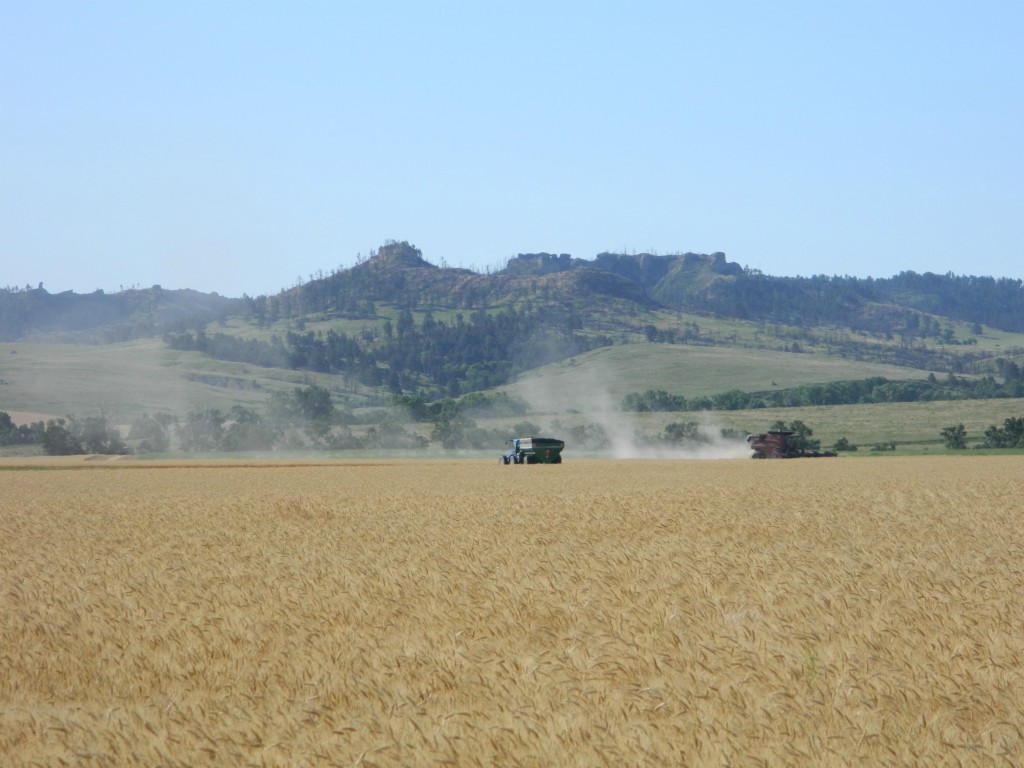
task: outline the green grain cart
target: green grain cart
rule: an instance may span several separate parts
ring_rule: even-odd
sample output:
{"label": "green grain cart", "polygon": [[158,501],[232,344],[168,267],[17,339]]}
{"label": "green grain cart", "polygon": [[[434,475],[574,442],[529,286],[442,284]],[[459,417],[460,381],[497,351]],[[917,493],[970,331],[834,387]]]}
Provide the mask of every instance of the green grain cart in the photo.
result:
{"label": "green grain cart", "polygon": [[510,441],[512,448],[501,457],[500,462],[505,465],[512,464],[560,464],[562,460],[561,453],[564,448],[564,441],[554,438],[534,437],[515,438]]}

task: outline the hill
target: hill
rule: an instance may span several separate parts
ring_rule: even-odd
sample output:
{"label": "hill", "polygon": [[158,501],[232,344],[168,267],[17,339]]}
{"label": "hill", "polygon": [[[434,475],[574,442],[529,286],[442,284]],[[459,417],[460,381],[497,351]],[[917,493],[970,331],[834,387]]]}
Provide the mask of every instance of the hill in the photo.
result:
{"label": "hill", "polygon": [[804,328],[831,327],[905,339],[941,337],[950,321],[993,329],[1024,333],[1024,282],[1002,278],[903,273],[890,278],[866,279],[834,276],[772,277],[728,261],[724,254],[599,254],[591,260],[546,253],[518,254],[497,271],[487,274],[432,264],[410,243],[389,241],[364,261],[275,294],[233,299],[186,290],[169,292],[158,287],[116,293],[50,294],[43,289],[0,290],[0,341],[49,340],[97,342],[159,335],[175,325],[241,314],[262,327],[281,320],[348,319],[377,320],[377,302],[412,310],[469,311],[526,306],[571,314],[582,327],[635,331],[635,317],[657,310]]}
{"label": "hill", "polygon": [[1003,278],[926,274],[903,272],[891,278],[871,279],[819,275],[811,277],[772,277],[727,261],[724,253],[705,255],[690,253],[671,255],[600,253],[592,262],[561,254],[519,254],[503,271],[513,274],[543,276],[583,269],[592,269],[618,275],[638,285],[653,300],[667,309],[725,317],[808,326],[833,325],[859,331],[886,333],[912,332],[918,328],[923,314],[1019,332],[1024,331],[1024,281]]}
{"label": "hill", "polygon": [[[894,424],[924,440],[957,419],[973,424],[996,413],[1011,415],[1024,391],[1024,336],[1015,330],[1022,304],[1020,281],[904,273],[884,281],[847,278],[772,278],[729,262],[723,254],[598,254],[592,261],[563,254],[520,254],[491,274],[431,264],[409,243],[389,242],[360,263],[275,294],[237,299],[157,288],[106,295],[49,294],[42,290],[0,291],[0,327],[11,341],[0,349],[0,410],[50,417],[99,413],[122,426],[156,411],[224,424],[225,413],[255,425],[259,413],[273,406],[280,420],[311,405],[288,398],[327,396],[339,407],[330,422],[288,439],[290,445],[366,446],[394,427],[397,446],[422,442],[486,444],[524,418],[545,429],[587,429],[588,415],[622,410],[627,399],[641,411],[628,418],[650,432],[714,409],[716,422],[738,429],[761,429],[770,415],[784,420],[824,402],[839,410],[814,413],[838,431],[844,418],[863,425],[873,421],[856,408],[878,415],[876,432],[890,434]],[[930,413],[945,423],[909,424],[887,405],[941,401]],[[478,405],[483,401],[500,403],[492,413]],[[471,416],[458,403],[476,403]],[[967,410],[960,402],[991,404]]]}
{"label": "hill", "polygon": [[501,390],[524,397],[538,413],[560,413],[572,410],[596,410],[602,407],[618,407],[625,396],[640,389],[663,390],[693,398],[713,395],[734,389],[750,392],[797,387],[808,382],[821,383],[845,381],[880,376],[896,381],[923,378],[922,372],[915,369],[882,364],[856,362],[834,357],[752,349],[739,354],[735,348],[636,343],[601,348],[526,372]]}
{"label": "hill", "polygon": [[51,294],[40,285],[37,289],[16,290],[8,289],[0,290],[0,341],[39,341],[69,343],[109,343],[131,339],[152,337],[180,324],[226,316],[239,306],[238,300],[190,290],[164,290],[159,285],[146,289],[132,289],[109,294],[99,290],[89,294],[77,294],[71,291]]}
{"label": "hill", "polygon": [[158,339],[142,339],[99,345],[40,343],[0,344],[0,410],[31,414],[32,419],[61,417],[69,415],[86,416],[105,415],[118,425],[127,425],[144,413],[170,412],[183,415],[190,411],[217,408],[227,412],[233,406],[262,407],[273,393],[322,380],[305,373],[213,360],[201,354],[173,350]]}

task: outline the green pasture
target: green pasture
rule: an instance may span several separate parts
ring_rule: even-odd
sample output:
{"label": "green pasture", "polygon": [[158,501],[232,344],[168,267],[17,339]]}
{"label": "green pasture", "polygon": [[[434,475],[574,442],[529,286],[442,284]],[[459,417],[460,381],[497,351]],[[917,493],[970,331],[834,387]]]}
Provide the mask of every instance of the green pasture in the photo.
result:
{"label": "green pasture", "polygon": [[199,353],[171,350],[161,340],[152,339],[105,345],[83,345],[10,343],[0,344],[0,412],[33,414],[32,420],[71,415],[79,416],[106,415],[114,424],[126,424],[142,413],[170,412],[181,417],[193,410],[217,408],[227,411],[235,404],[261,408],[275,391],[316,383],[337,390],[343,385],[341,378],[213,360]]}
{"label": "green pasture", "polygon": [[788,388],[811,383],[824,383],[878,376],[896,380],[926,378],[928,371],[874,363],[865,363],[821,355],[723,347],[695,347],[680,345],[637,343],[602,348],[525,373],[518,381],[500,389],[523,397],[541,412],[567,412],[585,407],[618,406],[627,393],[662,390],[689,398],[710,395],[736,389],[749,392]]}

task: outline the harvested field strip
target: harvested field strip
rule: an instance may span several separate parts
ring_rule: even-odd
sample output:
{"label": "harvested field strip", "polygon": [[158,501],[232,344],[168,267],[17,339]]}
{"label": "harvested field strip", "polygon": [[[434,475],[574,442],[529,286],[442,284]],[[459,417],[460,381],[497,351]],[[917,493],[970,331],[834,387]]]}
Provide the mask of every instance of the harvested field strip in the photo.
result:
{"label": "harvested field strip", "polygon": [[379,462],[364,465],[167,467],[118,471],[4,471],[0,517],[0,749],[4,764],[428,765],[871,764],[1022,764],[1024,756],[1024,457],[966,457],[864,461],[570,462],[560,466],[498,467],[492,462]]}

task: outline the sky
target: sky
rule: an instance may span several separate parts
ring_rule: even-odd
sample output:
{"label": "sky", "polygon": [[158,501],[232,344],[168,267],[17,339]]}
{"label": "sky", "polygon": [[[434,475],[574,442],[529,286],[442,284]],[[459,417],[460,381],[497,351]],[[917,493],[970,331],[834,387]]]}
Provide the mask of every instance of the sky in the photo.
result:
{"label": "sky", "polygon": [[543,251],[590,259],[600,252],[725,253],[730,261],[772,275],[887,277],[906,271],[1024,277],[1024,4],[1014,1],[710,2],[644,0],[569,2],[348,1],[316,2],[0,0],[0,286],[83,292],[160,285],[232,296],[270,294],[320,274],[350,267],[388,240],[409,241],[433,264],[494,271],[516,254]]}

